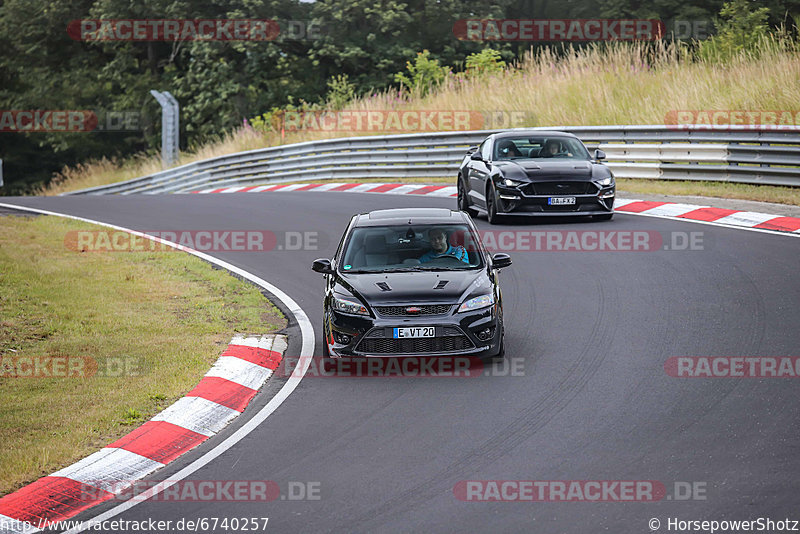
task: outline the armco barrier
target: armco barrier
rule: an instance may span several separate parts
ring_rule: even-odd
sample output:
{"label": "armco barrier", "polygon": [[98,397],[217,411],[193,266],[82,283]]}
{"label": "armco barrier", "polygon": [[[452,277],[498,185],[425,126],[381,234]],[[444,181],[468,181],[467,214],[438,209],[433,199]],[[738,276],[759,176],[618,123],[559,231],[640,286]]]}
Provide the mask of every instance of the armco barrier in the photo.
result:
{"label": "armco barrier", "polygon": [[[112,194],[187,192],[202,188],[260,184],[293,180],[347,180],[368,178],[455,177],[465,152],[494,130],[355,137],[314,141],[260,149],[211,158],[119,183],[76,191],[67,194]],[[758,184],[800,186],[800,128],[791,126],[756,129],[749,126],[699,127],[641,126],[594,126],[534,128],[540,130],[558,130],[575,134],[592,150],[598,147],[607,153],[607,164],[618,178],[638,178],[725,181]]]}

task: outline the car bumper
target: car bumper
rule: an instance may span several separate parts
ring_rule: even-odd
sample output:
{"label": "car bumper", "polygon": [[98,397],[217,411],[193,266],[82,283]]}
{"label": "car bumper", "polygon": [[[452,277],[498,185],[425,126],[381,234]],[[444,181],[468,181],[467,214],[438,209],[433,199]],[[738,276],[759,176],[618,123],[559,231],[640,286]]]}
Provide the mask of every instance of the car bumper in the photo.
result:
{"label": "car bumper", "polygon": [[[347,315],[334,311],[326,313],[325,336],[331,358],[352,357],[434,357],[463,356],[488,357],[498,352],[502,335],[502,326],[497,310],[497,305],[467,313],[452,313],[440,315],[389,317],[368,317]],[[397,339],[393,337],[395,327],[431,326],[435,328],[435,338],[424,338]],[[481,339],[480,334],[489,330],[489,337]]]}
{"label": "car bumper", "polygon": [[[609,187],[592,194],[577,195],[528,195],[516,189],[497,188],[499,198],[497,203],[498,213],[525,216],[555,216],[602,215],[613,213],[613,207],[615,196],[615,187]],[[565,205],[551,205],[549,202],[551,198],[564,198],[562,197],[574,198],[576,203]]]}

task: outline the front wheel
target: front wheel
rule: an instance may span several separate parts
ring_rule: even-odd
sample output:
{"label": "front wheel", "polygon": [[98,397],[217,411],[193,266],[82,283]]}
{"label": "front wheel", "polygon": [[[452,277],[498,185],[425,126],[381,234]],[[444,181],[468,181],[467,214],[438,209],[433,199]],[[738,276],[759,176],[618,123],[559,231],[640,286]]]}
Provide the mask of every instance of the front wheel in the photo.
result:
{"label": "front wheel", "polygon": [[324,359],[330,358],[330,354],[328,345],[327,341],[327,337],[325,327],[325,323],[323,320],[322,333],[322,354]]}
{"label": "front wheel", "polygon": [[322,344],[322,357],[319,362],[321,367],[320,371],[327,373],[333,372],[335,369],[335,361],[331,358],[326,336],[324,323],[322,331],[323,335]]}
{"label": "front wheel", "polygon": [[491,356],[483,356],[482,361],[486,364],[500,362],[504,360],[505,356],[504,333],[505,332],[501,331],[500,338],[500,345],[498,349],[497,353]]}
{"label": "front wheel", "polygon": [[475,217],[477,215],[477,211],[469,206],[469,202],[467,197],[466,188],[463,183],[463,179],[459,176],[457,184],[457,198],[458,210],[468,213],[471,217]]}
{"label": "front wheel", "polygon": [[501,334],[500,347],[499,351],[498,352],[494,357],[495,361],[502,361],[505,357],[504,335],[505,334]]}
{"label": "front wheel", "polygon": [[489,223],[494,225],[500,223],[500,217],[497,212],[497,203],[495,191],[494,187],[490,186],[488,190],[486,195],[487,217]]}

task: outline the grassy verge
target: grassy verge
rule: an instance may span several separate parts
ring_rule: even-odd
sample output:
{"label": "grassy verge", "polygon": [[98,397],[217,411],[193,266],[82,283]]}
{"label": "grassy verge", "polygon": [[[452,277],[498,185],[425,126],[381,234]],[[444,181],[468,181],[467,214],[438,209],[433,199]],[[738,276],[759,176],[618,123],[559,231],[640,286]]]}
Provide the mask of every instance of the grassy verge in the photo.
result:
{"label": "grassy verge", "polygon": [[[0,379],[0,496],[72,462],[119,438],[193,388],[228,343],[233,333],[270,333],[287,325],[281,313],[254,287],[185,253],[173,252],[78,253],[67,249],[64,242],[67,232],[98,227],[55,217],[0,217],[0,356],[3,360]],[[12,377],[14,366],[20,357],[65,358],[96,362],[98,372],[92,377],[68,376],[41,378]]]}
{"label": "grassy verge", "polygon": [[637,179],[619,179],[617,183],[617,188],[621,193],[630,195],[641,194],[657,194],[675,196],[698,196],[757,201],[800,206],[800,188],[773,186],[764,186],[726,182],[704,181],[684,181]]}

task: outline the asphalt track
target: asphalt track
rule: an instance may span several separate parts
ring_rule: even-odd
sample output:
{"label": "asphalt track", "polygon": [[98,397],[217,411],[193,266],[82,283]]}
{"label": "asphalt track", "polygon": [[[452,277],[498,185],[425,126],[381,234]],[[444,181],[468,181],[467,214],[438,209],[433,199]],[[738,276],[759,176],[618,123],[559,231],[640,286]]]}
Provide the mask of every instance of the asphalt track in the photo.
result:
{"label": "asphalt track", "polygon": [[[549,221],[535,225],[540,230],[654,230],[662,233],[703,231],[704,250],[637,252],[511,252],[515,264],[501,273],[505,303],[507,359],[522,362],[523,376],[483,376],[476,378],[307,378],[259,428],[190,478],[196,480],[273,480],[284,489],[290,481],[320,483],[320,500],[253,502],[143,502],[118,516],[123,520],[171,520],[207,517],[270,517],[267,532],[540,532],[544,533],[649,532],[648,521],[657,517],[666,531],[668,518],[692,520],[799,519],[797,474],[800,470],[800,382],[796,379],[673,378],[665,374],[664,363],[671,356],[800,356],[800,283],[797,279],[800,239],[619,213],[612,222]],[[139,230],[225,230],[316,231],[322,236],[320,250],[216,253],[212,254],[264,278],[288,293],[306,312],[320,335],[322,277],[309,269],[314,258],[331,256],[352,213],[373,209],[406,206],[454,206],[454,199],[382,195],[303,193],[16,198],[3,201],[90,218]],[[658,502],[462,502],[454,496],[453,487],[462,480],[659,480],[672,495],[674,481],[705,484],[705,500],[665,498]],[[213,446],[213,439],[156,475],[163,480]],[[106,503],[78,517],[86,520],[114,506]],[[510,223],[507,228],[526,230],[529,224]]]}

